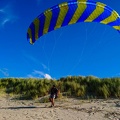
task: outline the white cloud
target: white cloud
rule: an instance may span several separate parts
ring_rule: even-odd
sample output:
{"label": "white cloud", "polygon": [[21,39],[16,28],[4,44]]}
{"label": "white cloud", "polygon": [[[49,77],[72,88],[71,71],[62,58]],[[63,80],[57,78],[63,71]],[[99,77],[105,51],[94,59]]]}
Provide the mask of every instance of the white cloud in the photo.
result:
{"label": "white cloud", "polygon": [[15,22],[18,18],[13,12],[11,6],[10,5],[6,5],[6,6],[0,9],[0,26],[5,26],[7,22],[8,23],[12,23]]}
{"label": "white cloud", "polygon": [[25,61],[27,59],[35,63],[39,64],[39,62],[36,58],[29,54],[25,51],[23,49],[22,53],[25,58]]}
{"label": "white cloud", "polygon": [[9,69],[4,68],[0,69],[0,72],[6,77],[10,76],[9,75],[8,70]]}
{"label": "white cloud", "polygon": [[2,27],[3,26],[8,22],[9,22],[9,19],[7,18],[5,19],[1,22]]}
{"label": "white cloud", "polygon": [[25,61],[27,59],[34,63],[35,64],[36,64],[43,67],[43,69],[47,70],[48,71],[49,71],[49,67],[46,66],[48,65],[43,64],[40,60],[31,55],[27,53],[25,53],[27,52],[23,50],[22,53],[25,58]]}
{"label": "white cloud", "polygon": [[41,63],[41,64],[43,67],[45,69],[49,71],[49,69],[45,64]]}
{"label": "white cloud", "polygon": [[48,74],[44,74],[44,77],[47,79],[52,79],[52,77]]}
{"label": "white cloud", "polygon": [[31,74],[27,75],[27,77],[32,78],[41,78],[52,79],[52,77],[50,75],[43,72],[42,71],[34,70]]}
{"label": "white cloud", "polygon": [[41,71],[34,70],[33,74],[41,76],[44,76],[44,73]]}

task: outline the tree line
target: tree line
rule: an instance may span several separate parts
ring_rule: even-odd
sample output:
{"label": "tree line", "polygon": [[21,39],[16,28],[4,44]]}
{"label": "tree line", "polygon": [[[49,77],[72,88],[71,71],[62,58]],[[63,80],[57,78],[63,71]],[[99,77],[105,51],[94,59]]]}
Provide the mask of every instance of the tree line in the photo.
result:
{"label": "tree line", "polygon": [[65,95],[72,97],[88,98],[106,98],[104,99],[111,98],[120,98],[120,78],[99,78],[92,76],[85,76],[87,77],[79,76],[67,76],[69,77],[64,77],[57,80],[51,79],[52,80],[45,79],[27,78],[4,78],[0,79],[0,91],[4,90],[6,94],[20,95],[22,100],[22,98],[27,99],[34,99],[45,96],[49,94],[49,91],[52,86],[52,85],[56,85],[56,86],[64,96]]}

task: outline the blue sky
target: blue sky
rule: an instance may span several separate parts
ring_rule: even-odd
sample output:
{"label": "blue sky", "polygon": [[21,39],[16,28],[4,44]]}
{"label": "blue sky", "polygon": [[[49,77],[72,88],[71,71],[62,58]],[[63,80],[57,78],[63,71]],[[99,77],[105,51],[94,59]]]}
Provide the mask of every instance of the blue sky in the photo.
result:
{"label": "blue sky", "polygon": [[[109,26],[97,23],[79,23],[65,27],[49,33],[41,37],[34,45],[30,45],[26,38],[27,30],[30,24],[34,19],[36,17],[42,12],[50,7],[51,7],[66,0],[0,0],[0,60],[0,78],[11,77],[19,77],[26,78],[30,77],[45,78],[54,78],[56,79],[70,75],[79,75],[86,76],[91,75],[99,77],[120,77],[120,34],[116,30]],[[120,14],[120,0],[99,0],[99,2],[103,2],[114,9]]]}

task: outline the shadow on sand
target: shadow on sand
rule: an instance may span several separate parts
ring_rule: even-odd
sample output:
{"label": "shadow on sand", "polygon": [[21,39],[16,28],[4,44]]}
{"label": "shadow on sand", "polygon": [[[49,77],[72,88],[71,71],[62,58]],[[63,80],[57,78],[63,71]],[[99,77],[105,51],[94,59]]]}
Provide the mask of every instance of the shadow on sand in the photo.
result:
{"label": "shadow on sand", "polygon": [[19,106],[17,107],[1,107],[0,109],[30,109],[43,108],[47,108],[49,107],[41,106],[43,107],[39,106],[41,107],[31,106],[21,106],[23,107]]}

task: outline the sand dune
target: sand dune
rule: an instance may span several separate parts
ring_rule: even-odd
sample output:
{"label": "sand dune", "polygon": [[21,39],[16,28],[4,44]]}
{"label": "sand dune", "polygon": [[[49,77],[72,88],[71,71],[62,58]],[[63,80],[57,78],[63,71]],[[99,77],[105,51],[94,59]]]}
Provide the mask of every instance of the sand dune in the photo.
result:
{"label": "sand dune", "polygon": [[100,99],[92,100],[83,100],[72,98],[67,98],[63,100],[57,100],[55,104],[56,106],[51,108],[50,105],[50,103],[39,103],[38,101],[30,100],[15,100],[9,97],[10,98],[4,97],[0,97],[0,120],[120,120],[120,100],[118,99],[112,99],[104,100]]}

